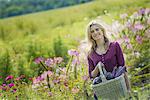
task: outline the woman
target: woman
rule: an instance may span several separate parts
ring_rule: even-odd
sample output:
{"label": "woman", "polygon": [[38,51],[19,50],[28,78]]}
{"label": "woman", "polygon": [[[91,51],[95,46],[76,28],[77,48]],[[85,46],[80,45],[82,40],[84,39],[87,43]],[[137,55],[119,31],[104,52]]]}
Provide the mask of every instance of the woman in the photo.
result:
{"label": "woman", "polygon": [[[107,72],[112,72],[114,67],[117,66],[117,67],[126,65],[125,64],[125,63],[123,55],[122,50],[118,42],[110,42],[110,41],[106,35],[106,30],[104,28],[98,21],[95,20],[91,22],[90,23],[87,28],[88,38],[88,40],[91,44],[91,48],[88,55],[87,60],[88,58],[89,75],[89,76],[91,80],[100,75],[98,67],[96,67],[96,66],[99,62],[101,66],[104,66]],[[129,82],[127,76],[127,72],[125,72],[125,78],[128,91],[130,91],[130,87]],[[95,94],[94,93],[94,98],[97,100],[97,98]]]}

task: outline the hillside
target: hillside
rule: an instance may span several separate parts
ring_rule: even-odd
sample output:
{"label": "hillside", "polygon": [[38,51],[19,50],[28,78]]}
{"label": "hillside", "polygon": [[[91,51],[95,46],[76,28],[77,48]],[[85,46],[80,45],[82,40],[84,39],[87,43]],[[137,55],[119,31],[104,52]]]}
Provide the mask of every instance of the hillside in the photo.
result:
{"label": "hillside", "polygon": [[[58,33],[56,34],[63,34],[63,36],[66,34],[76,34],[76,36],[84,35],[85,27],[88,21],[95,17],[100,16],[104,18],[105,21],[105,18],[107,22],[109,22],[118,17],[119,17],[119,14],[125,12],[129,13],[141,7],[148,7],[149,3],[148,0],[127,0],[123,1],[119,0],[114,0],[112,3],[111,0],[107,0],[103,1],[104,0],[99,0],[97,1],[92,2],[85,4],[79,5],[71,7],[64,8],[50,11],[47,11],[36,13],[26,15],[0,20],[0,34],[3,34],[5,38],[6,42],[8,39],[8,41],[19,38],[24,38],[25,35],[26,37],[27,38],[30,34],[38,34],[38,35],[35,36],[37,37],[39,34],[42,39],[42,37],[47,37],[47,35]],[[34,31],[28,33],[27,30],[30,31]],[[106,11],[109,14],[105,14]],[[15,38],[12,36],[16,36]]]}

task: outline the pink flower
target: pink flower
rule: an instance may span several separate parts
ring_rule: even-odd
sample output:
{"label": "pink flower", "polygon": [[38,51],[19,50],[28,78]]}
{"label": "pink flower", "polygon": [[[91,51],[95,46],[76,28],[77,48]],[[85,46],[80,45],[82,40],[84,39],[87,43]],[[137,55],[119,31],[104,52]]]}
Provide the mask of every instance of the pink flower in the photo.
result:
{"label": "pink flower", "polygon": [[32,81],[32,78],[27,78],[31,81]]}
{"label": "pink flower", "polygon": [[54,74],[50,71],[45,71],[40,75],[42,76],[37,79],[43,80],[41,79],[46,79],[48,74],[48,76],[52,76]]}
{"label": "pink flower", "polygon": [[62,68],[60,68],[60,72],[61,71],[64,73],[66,73],[66,67]]}
{"label": "pink flower", "polygon": [[55,79],[54,78],[53,83],[56,84],[60,83],[60,79]]}
{"label": "pink flower", "polygon": [[64,86],[67,87],[68,87],[68,81],[66,79],[64,82]]}
{"label": "pink flower", "polygon": [[139,16],[137,12],[134,12],[133,14],[134,18],[138,18]]}
{"label": "pink flower", "polygon": [[71,49],[72,50],[68,50],[68,54],[71,56],[79,56],[79,52],[77,50]]}
{"label": "pink flower", "polygon": [[48,76],[52,76],[53,74],[53,72],[51,71],[47,71]]}
{"label": "pink flower", "polygon": [[88,76],[87,75],[83,75],[85,76],[82,76],[82,78],[84,81],[88,80]]}
{"label": "pink flower", "polygon": [[18,89],[13,89],[13,93],[15,93],[17,90]]}
{"label": "pink flower", "polygon": [[38,78],[33,78],[33,84],[36,84],[42,81],[43,79],[42,80],[41,76],[36,77]]}
{"label": "pink flower", "polygon": [[52,92],[48,92],[48,95],[51,96],[53,95]]}
{"label": "pink flower", "polygon": [[46,79],[47,77],[47,72],[44,71],[44,73],[42,73],[40,78],[42,79]]}
{"label": "pink flower", "polygon": [[3,77],[1,76],[0,76],[1,79]]}
{"label": "pink flower", "polygon": [[15,80],[19,81],[20,80],[23,78],[25,78],[25,75],[21,75],[21,76],[16,78]]}
{"label": "pink flower", "polygon": [[124,41],[127,43],[131,42],[130,41],[130,39],[126,36],[124,36]]}
{"label": "pink flower", "polygon": [[132,49],[132,47],[131,43],[127,43],[127,49]]}
{"label": "pink flower", "polygon": [[74,93],[75,94],[79,92],[79,89],[75,87],[73,88],[72,89],[72,93]]}
{"label": "pink flower", "polygon": [[138,11],[138,12],[140,15],[144,15],[145,13],[145,9],[143,8]]}
{"label": "pink flower", "polygon": [[54,64],[54,63],[53,59],[50,58],[46,60],[45,63],[47,66],[50,66]]}
{"label": "pink flower", "polygon": [[40,81],[39,82],[43,80],[41,77],[42,76],[38,76],[36,79],[38,80],[36,81]]}
{"label": "pink flower", "polygon": [[132,27],[130,29],[133,33],[137,34],[136,33],[138,30],[136,28]]}
{"label": "pink flower", "polygon": [[9,89],[9,87],[5,84],[4,83],[1,87],[3,91],[4,90],[5,91]]}
{"label": "pink flower", "polygon": [[0,86],[0,91],[3,87],[4,86]]}
{"label": "pink flower", "polygon": [[4,87],[8,85],[4,84],[2,86]]}
{"label": "pink flower", "polygon": [[2,90],[6,91],[7,89],[7,87],[2,87]]}
{"label": "pink flower", "polygon": [[125,24],[126,27],[131,28],[132,26],[132,22],[128,20]]}
{"label": "pink flower", "polygon": [[14,86],[14,85],[15,84],[11,83],[7,85],[10,87],[10,88]]}
{"label": "pink flower", "polygon": [[24,76],[26,75],[21,75],[20,77],[21,79],[26,77]]}
{"label": "pink flower", "polygon": [[142,30],[144,27],[142,24],[138,23],[137,22],[134,26],[135,29],[138,30]]}
{"label": "pink flower", "polygon": [[37,64],[38,64],[43,61],[44,61],[44,58],[40,57],[36,58],[35,58],[34,62]]}
{"label": "pink flower", "polygon": [[33,77],[33,84],[37,84],[38,82],[35,77],[34,79]]}
{"label": "pink flower", "polygon": [[11,76],[7,76],[5,79],[5,81],[12,79],[13,79],[13,76],[9,75]]}
{"label": "pink flower", "polygon": [[54,61],[56,64],[60,64],[63,60],[63,58],[61,57],[54,57]]}
{"label": "pink flower", "polygon": [[76,59],[73,59],[72,63],[73,65],[78,64],[79,66],[80,62],[78,58],[74,58]]}
{"label": "pink flower", "polygon": [[126,13],[122,14],[120,16],[121,19],[124,19],[129,15]]}
{"label": "pink flower", "polygon": [[19,77],[18,76],[15,80],[19,81],[21,78]]}
{"label": "pink flower", "polygon": [[140,44],[142,44],[142,37],[138,35],[136,37],[136,41]]}

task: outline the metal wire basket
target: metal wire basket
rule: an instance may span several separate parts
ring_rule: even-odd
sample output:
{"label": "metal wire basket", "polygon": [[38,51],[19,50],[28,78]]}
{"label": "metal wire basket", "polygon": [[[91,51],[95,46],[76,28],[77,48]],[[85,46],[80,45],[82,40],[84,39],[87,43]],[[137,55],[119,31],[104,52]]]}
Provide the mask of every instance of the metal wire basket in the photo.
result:
{"label": "metal wire basket", "polygon": [[109,99],[113,100],[117,100],[119,98],[125,97],[127,94],[127,89],[124,77],[124,74],[120,75],[120,76],[110,80],[107,80],[102,70],[102,68],[98,63],[99,72],[100,70],[100,76],[98,77],[101,77],[102,81],[101,83],[93,85],[93,83],[91,86],[94,92],[98,98]]}

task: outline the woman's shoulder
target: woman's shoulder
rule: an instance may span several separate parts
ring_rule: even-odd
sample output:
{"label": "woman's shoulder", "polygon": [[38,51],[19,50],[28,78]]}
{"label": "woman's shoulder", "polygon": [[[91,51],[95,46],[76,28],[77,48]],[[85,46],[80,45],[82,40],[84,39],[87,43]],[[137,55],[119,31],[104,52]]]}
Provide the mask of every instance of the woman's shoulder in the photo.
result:
{"label": "woman's shoulder", "polygon": [[114,46],[121,45],[116,41],[111,42],[112,45]]}
{"label": "woman's shoulder", "polygon": [[120,45],[117,41],[112,41],[114,42],[110,42],[110,47],[108,48],[113,48],[110,50],[113,50],[121,46]]}

